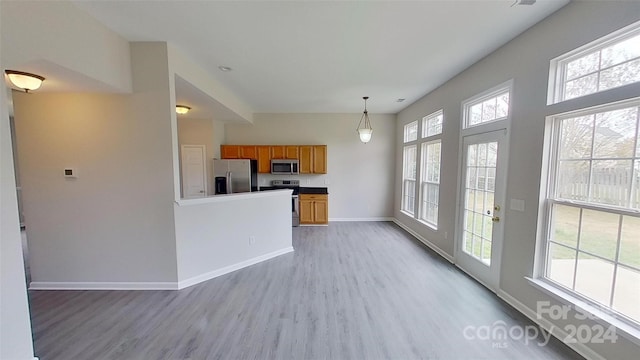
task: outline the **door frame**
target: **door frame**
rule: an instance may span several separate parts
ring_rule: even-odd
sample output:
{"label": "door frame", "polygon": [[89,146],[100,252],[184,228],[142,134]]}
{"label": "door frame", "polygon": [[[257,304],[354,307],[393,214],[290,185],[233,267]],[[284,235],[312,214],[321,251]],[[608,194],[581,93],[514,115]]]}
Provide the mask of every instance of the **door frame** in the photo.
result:
{"label": "door frame", "polygon": [[[453,260],[455,265],[462,271],[496,294],[500,287],[502,258],[505,241],[505,225],[507,217],[507,191],[509,168],[509,155],[511,131],[510,132],[514,94],[514,81],[511,79],[503,83],[493,87],[461,102],[460,113],[460,122],[458,158],[458,171],[456,193],[456,208],[454,231],[454,253]],[[491,133],[497,131],[504,131],[504,164],[502,164],[504,171],[504,186],[499,191],[504,200],[503,210],[501,214],[502,230],[500,246],[496,248],[496,261],[491,263],[495,268],[495,278],[490,279],[489,284],[460,265],[460,256],[467,256],[462,249],[462,229],[464,218],[462,211],[464,204],[464,194],[462,187],[465,183],[461,180],[467,176],[462,174],[466,165],[463,157],[464,151],[464,139],[470,136]],[[510,100],[508,116],[504,119],[485,123],[465,128],[467,106],[477,100],[491,95],[508,88]]]}
{"label": "door frame", "polygon": [[202,163],[203,171],[204,196],[207,196],[208,192],[207,175],[207,168],[206,145],[181,145],[180,149],[181,153],[180,160],[181,175],[180,177],[181,183],[182,197],[187,199],[187,183],[185,180],[186,176],[185,157],[185,148],[197,148],[201,149],[203,155],[202,159],[203,159]]}

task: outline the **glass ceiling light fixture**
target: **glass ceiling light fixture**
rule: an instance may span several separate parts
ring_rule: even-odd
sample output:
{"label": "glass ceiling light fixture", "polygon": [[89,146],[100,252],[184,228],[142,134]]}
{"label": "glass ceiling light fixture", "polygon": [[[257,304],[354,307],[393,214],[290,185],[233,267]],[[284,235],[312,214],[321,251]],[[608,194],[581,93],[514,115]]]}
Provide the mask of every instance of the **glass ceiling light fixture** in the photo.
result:
{"label": "glass ceiling light fixture", "polygon": [[176,105],[176,113],[181,115],[185,114],[189,112],[191,108],[187,106],[183,105]]}
{"label": "glass ceiling light fixture", "polygon": [[366,102],[369,97],[365,96],[363,98],[365,102],[365,106],[364,111],[357,128],[357,132],[359,133],[360,141],[363,143],[368,143],[371,139],[373,130],[370,121],[368,113],[366,106]]}
{"label": "glass ceiling light fixture", "polygon": [[38,75],[25,72],[18,71],[12,70],[4,70],[9,79],[12,84],[16,87],[25,91],[25,93],[38,89],[42,84],[45,79],[44,77]]}

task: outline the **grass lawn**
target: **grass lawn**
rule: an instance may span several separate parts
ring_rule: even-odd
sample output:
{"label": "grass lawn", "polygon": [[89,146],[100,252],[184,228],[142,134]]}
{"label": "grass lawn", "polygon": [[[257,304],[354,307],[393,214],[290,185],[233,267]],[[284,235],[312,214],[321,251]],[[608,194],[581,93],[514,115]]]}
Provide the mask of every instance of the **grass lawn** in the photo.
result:
{"label": "grass lawn", "polygon": [[[553,240],[558,243],[576,247],[578,239],[578,233],[581,232],[579,249],[598,255],[611,260],[615,260],[619,226],[620,216],[613,214],[590,210],[581,210],[572,206],[556,205],[554,213],[554,229]],[[619,261],[623,264],[632,266],[640,269],[640,218],[628,216],[623,216],[620,237],[621,239]],[[575,259],[575,251],[561,246],[555,246],[552,256],[555,259]],[[581,215],[583,220],[579,229]]]}

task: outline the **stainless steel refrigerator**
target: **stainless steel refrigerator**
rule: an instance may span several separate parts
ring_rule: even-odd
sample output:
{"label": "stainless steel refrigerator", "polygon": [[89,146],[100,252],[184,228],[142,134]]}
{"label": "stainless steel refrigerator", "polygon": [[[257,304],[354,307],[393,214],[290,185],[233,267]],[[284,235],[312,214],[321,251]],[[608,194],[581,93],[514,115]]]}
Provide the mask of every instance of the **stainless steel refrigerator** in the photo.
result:
{"label": "stainless steel refrigerator", "polygon": [[257,191],[257,161],[245,159],[233,160],[221,160],[213,159],[213,168],[215,183],[215,194],[225,194]]}

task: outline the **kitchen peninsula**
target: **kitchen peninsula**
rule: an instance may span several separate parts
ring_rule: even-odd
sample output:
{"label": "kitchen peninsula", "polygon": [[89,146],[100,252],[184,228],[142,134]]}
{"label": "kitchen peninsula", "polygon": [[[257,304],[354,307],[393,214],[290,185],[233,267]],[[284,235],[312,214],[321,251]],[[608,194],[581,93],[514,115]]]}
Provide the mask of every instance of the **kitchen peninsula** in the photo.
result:
{"label": "kitchen peninsula", "polygon": [[178,288],[184,288],[269,259],[293,251],[292,242],[291,189],[218,195],[193,199],[184,199],[175,202],[174,208],[177,254]]}

